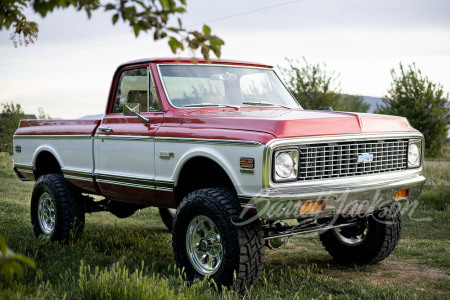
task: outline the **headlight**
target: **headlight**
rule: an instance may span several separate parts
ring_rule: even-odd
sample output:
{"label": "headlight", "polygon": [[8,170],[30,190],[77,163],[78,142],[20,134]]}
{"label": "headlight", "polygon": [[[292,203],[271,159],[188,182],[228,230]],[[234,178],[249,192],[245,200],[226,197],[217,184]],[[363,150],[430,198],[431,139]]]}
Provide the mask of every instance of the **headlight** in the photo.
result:
{"label": "headlight", "polygon": [[408,167],[411,168],[415,168],[420,166],[421,160],[421,142],[417,140],[412,140],[414,141],[410,141],[408,151]]}
{"label": "headlight", "polygon": [[279,151],[275,153],[274,173],[274,177],[275,181],[279,181],[295,179],[297,177],[298,167],[299,154],[298,150],[294,149],[285,150]]}

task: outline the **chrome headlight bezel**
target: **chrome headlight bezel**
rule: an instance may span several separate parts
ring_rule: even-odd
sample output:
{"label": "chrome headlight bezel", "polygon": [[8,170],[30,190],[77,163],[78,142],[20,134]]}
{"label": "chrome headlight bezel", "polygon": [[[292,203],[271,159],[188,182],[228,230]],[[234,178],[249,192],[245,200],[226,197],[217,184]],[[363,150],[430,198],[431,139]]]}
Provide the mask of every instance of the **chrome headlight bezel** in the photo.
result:
{"label": "chrome headlight bezel", "polygon": [[422,141],[418,139],[414,139],[416,140],[410,140],[408,146],[407,160],[408,162],[408,169],[415,168],[417,168],[421,166],[422,158]]}
{"label": "chrome headlight bezel", "polygon": [[[273,160],[273,178],[274,182],[279,182],[296,181],[298,173],[299,159],[299,150],[290,148],[291,149],[280,149],[274,151]],[[283,165],[283,159],[285,163]]]}

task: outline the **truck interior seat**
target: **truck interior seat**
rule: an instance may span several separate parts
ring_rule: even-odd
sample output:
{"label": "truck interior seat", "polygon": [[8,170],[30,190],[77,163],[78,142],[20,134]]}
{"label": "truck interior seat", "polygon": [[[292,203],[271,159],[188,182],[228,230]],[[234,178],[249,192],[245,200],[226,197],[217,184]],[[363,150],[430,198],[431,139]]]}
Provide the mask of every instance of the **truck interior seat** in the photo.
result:
{"label": "truck interior seat", "polygon": [[147,91],[133,90],[132,90],[128,92],[127,99],[127,103],[136,103],[140,104],[140,108],[141,112],[148,112],[148,102]]}

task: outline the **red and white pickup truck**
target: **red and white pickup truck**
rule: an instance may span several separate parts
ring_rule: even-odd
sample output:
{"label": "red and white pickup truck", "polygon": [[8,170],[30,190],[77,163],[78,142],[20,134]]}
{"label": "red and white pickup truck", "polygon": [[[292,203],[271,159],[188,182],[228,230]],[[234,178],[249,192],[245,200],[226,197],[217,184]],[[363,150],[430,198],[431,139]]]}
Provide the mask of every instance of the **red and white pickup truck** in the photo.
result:
{"label": "red and white pickup truck", "polygon": [[[109,211],[120,217],[131,216],[136,210],[151,206],[159,207],[163,222],[172,230],[174,255],[177,265],[184,269],[189,280],[208,276],[221,285],[242,289],[254,283],[262,271],[266,246],[273,249],[281,246],[291,235],[318,232],[326,249],[337,261],[363,264],[381,261],[393,251],[400,238],[401,226],[400,202],[417,199],[425,181],[422,172],[424,138],[405,118],[381,115],[303,110],[269,65],[221,60],[192,62],[188,59],[145,59],[122,64],[115,72],[103,118],[95,120],[22,120],[14,138],[15,173],[23,180],[36,180],[31,202],[31,218],[36,236],[43,235],[52,240],[66,240],[83,232],[86,212]],[[88,194],[101,195],[105,200],[94,200]]]}

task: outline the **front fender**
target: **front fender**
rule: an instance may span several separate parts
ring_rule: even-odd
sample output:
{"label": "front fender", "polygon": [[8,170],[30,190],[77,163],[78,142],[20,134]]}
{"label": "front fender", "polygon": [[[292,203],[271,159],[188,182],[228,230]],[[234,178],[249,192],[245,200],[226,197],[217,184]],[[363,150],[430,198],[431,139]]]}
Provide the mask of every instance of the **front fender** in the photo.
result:
{"label": "front fender", "polygon": [[[193,158],[202,157],[209,159],[221,167],[230,179],[238,194],[252,194],[260,191],[262,186],[262,162],[264,145],[256,144],[251,146],[238,144],[236,145],[182,143],[169,143],[159,142],[155,145],[156,163],[155,161],[156,173],[156,180],[168,181],[173,182],[176,187],[179,183],[179,178],[184,166]],[[255,166],[252,173],[242,173],[240,167],[240,157],[250,157],[255,159]],[[157,155],[163,153],[173,154],[168,158],[162,158]]]}

